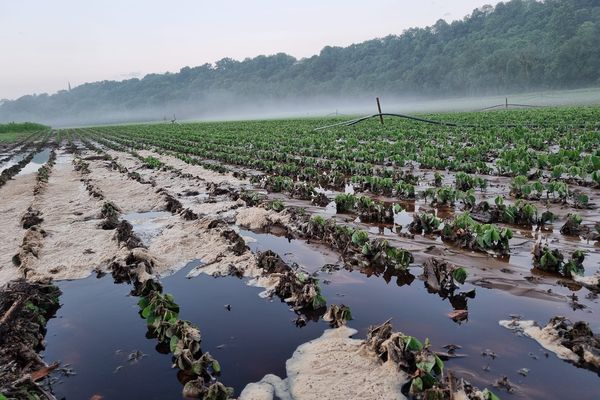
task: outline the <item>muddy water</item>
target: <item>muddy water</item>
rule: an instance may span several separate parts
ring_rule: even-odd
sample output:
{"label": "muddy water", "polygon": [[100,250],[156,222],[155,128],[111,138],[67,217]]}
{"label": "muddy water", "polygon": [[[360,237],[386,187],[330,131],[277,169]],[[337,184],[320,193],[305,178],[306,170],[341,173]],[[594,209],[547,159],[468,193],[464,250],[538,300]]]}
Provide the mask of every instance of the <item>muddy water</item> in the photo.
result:
{"label": "muddy water", "polygon": [[152,212],[133,212],[123,215],[123,218],[132,224],[135,234],[141,239],[143,244],[149,246],[153,239],[159,235],[166,226],[166,222],[171,215],[171,212],[158,211]]}
{"label": "muddy water", "polygon": [[310,245],[301,240],[289,240],[284,237],[262,233],[257,233],[247,230],[240,230],[240,234],[245,240],[250,248],[254,252],[262,252],[270,249],[276,251],[282,258],[286,262],[290,264],[295,263],[303,267],[309,272],[314,272],[321,268],[324,264],[338,264],[341,260],[339,256],[324,246]]}
{"label": "muddy water", "polygon": [[[0,173],[5,170],[19,163],[28,154],[22,153],[14,155],[10,160],[9,160],[3,163],[0,163]],[[1,155],[0,158],[2,158]]]}
{"label": "muddy water", "polygon": [[[512,314],[521,314],[527,319],[534,319],[544,324],[554,315],[564,315],[574,320],[587,319],[594,331],[600,331],[600,319],[596,318],[594,312],[600,311],[597,300],[592,300],[587,309],[574,311],[565,301],[551,301],[513,295],[503,292],[465,284],[461,290],[476,289],[475,299],[468,299],[469,320],[460,324],[453,322],[446,314],[454,309],[449,300],[428,292],[423,281],[418,278],[421,268],[411,268],[412,274],[389,274],[372,272],[369,278],[365,273],[341,270],[330,273],[320,272],[321,286],[328,303],[347,304],[351,309],[355,319],[348,324],[359,331],[358,336],[365,337],[368,327],[391,318],[396,329],[423,339],[429,337],[435,350],[444,351],[442,347],[447,344],[456,344],[463,347],[458,352],[467,357],[447,361],[447,367],[457,371],[477,385],[491,387],[500,377],[507,376],[517,387],[515,398],[532,398],[560,399],[576,397],[586,399],[594,399],[600,389],[600,379],[596,374],[575,367],[543,351],[534,341],[520,337],[498,325],[498,320],[507,318]],[[267,234],[242,232],[242,236],[250,236],[257,241],[249,246],[254,250],[268,247],[285,257],[302,265],[314,260],[327,259],[327,252],[315,251],[314,247],[303,242]],[[525,378],[517,372],[521,367],[531,370]],[[488,349],[496,353],[496,359],[481,354]],[[576,293],[582,298],[590,293],[583,289]],[[313,271],[319,268],[313,263],[308,269]],[[302,260],[294,259],[296,255],[302,255]],[[540,285],[544,291],[552,287]]]}
{"label": "muddy water", "polygon": [[37,172],[40,167],[47,162],[51,151],[52,150],[47,148],[41,151],[36,153],[31,161],[19,172],[17,176],[19,176]]}
{"label": "muddy water", "polygon": [[[447,361],[446,365],[480,386],[491,386],[499,377],[506,376],[518,387],[513,397],[556,399],[572,398],[593,399],[600,390],[600,380],[596,374],[577,368],[546,353],[532,340],[518,336],[498,325],[498,321],[516,313],[543,323],[556,314],[591,321],[592,330],[600,331],[600,322],[589,309],[574,311],[565,303],[514,296],[500,291],[476,287],[476,298],[468,300],[469,320],[458,325],[445,315],[454,309],[450,301],[427,291],[422,280],[408,275],[351,272],[343,270],[320,274],[322,290],[329,303],[350,305],[354,318],[348,325],[359,330],[358,337],[364,337],[368,326],[392,318],[395,328],[422,339],[429,337],[434,349],[443,351],[442,346],[453,343],[463,347],[457,352],[467,357]],[[55,388],[56,394],[71,399],[88,398],[98,393],[106,399],[133,398],[180,398],[181,388],[169,356],[156,352],[156,340],[146,338],[145,321],[138,316],[137,298],[129,296],[130,285],[116,285],[108,277],[58,283],[63,292],[61,309],[48,325],[46,360],[60,360],[71,365],[77,375],[63,379]],[[267,372],[285,376],[285,363],[298,345],[319,336],[327,326],[324,322],[311,322],[300,328],[292,322],[296,316],[282,301],[262,299],[258,295],[263,289],[247,286],[245,281],[234,278],[215,278],[203,275],[190,279],[185,278],[187,271],[199,263],[195,262],[177,273],[162,280],[165,292],[172,293],[181,308],[181,316],[199,326],[202,333],[202,348],[215,356],[223,366],[222,382],[235,388],[238,394],[247,383],[260,380]],[[240,231],[244,237],[251,238],[250,247],[255,251],[269,248],[279,253],[289,262],[297,262],[314,272],[324,263],[335,263],[334,255],[300,241],[268,234]],[[136,362],[127,361],[128,353],[138,350],[147,355]],[[526,378],[517,374],[522,367],[531,370]],[[481,354],[487,349],[498,355],[495,359]],[[418,277],[421,269],[413,268],[411,272]],[[463,291],[475,288],[466,284]],[[498,395],[508,396],[496,388]],[[227,311],[225,304],[231,305],[231,311]]]}
{"label": "muddy water", "polygon": [[[58,282],[63,294],[57,316],[48,322],[47,347],[43,357],[47,360],[58,360],[71,365],[77,375],[62,378],[61,383],[54,386],[57,397],[71,399],[88,399],[95,394],[102,395],[104,399],[121,399],[142,398],[153,399],[180,398],[182,386],[177,379],[176,370],[171,368],[171,357],[157,352],[155,339],[146,339],[146,323],[138,314],[137,298],[129,296],[130,286],[114,284],[110,275],[100,279],[93,277],[81,280]],[[197,262],[162,280],[165,293],[172,293],[181,309],[180,316],[199,326],[202,334],[202,349],[209,352],[220,361],[223,371],[222,380],[239,393],[247,383],[259,380],[267,373],[285,374],[285,358],[289,358],[297,346],[320,335],[327,326],[322,322],[299,329],[291,322],[295,316],[284,303],[259,297],[260,288],[247,286],[245,281],[235,278],[215,278],[203,275],[190,279],[185,278],[187,271],[198,264]],[[146,355],[136,362],[128,362],[128,355],[137,349]],[[227,311],[225,304],[231,304],[231,311]]]}

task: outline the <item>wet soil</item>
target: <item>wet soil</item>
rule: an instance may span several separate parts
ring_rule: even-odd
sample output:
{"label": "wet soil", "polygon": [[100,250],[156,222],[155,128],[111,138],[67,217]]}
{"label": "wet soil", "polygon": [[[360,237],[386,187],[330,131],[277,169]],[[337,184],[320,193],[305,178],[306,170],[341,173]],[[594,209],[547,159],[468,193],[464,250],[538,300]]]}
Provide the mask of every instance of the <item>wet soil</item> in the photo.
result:
{"label": "wet soil", "polygon": [[[284,231],[256,232],[234,226],[208,230],[209,220],[188,221],[165,211],[165,195],[156,191],[163,187],[185,205],[186,197],[196,212],[233,223],[243,204],[210,194],[206,185],[165,171],[139,170],[139,160],[114,152],[131,170],[138,170],[157,185],[143,184],[106,165],[105,159],[89,159],[89,179],[102,190],[107,200],[114,201],[148,249],[160,262],[159,274],[166,293],[172,293],[181,308],[181,316],[199,326],[203,340],[202,348],[220,361],[223,371],[220,381],[235,388],[238,395],[249,382],[256,382],[270,372],[285,377],[285,362],[299,345],[320,336],[328,323],[307,318],[298,325],[298,315],[279,299],[264,299],[258,295],[265,289],[248,286],[249,280],[230,277],[214,278],[201,272],[222,273],[227,265],[253,264],[251,253],[240,257],[230,255],[226,239],[221,236],[222,229],[237,228],[252,252],[272,250],[289,263],[297,263],[310,272],[318,272],[321,289],[328,303],[350,305],[354,319],[347,324],[358,331],[356,337],[365,338],[369,326],[393,318],[394,328],[422,339],[429,337],[435,350],[443,351],[446,344],[458,344],[466,357],[449,360],[446,366],[481,387],[489,387],[505,375],[516,387],[516,398],[593,398],[600,389],[600,381],[595,373],[577,368],[546,352],[536,343],[498,326],[498,322],[518,313],[528,320],[544,321],[561,314],[574,321],[587,320],[594,332],[600,331],[600,306],[594,294],[580,285],[564,285],[561,278],[531,270],[532,231],[522,228],[512,241],[510,260],[461,250],[442,242],[438,237],[416,235],[414,240],[398,236],[393,225],[379,226],[357,222],[354,214],[335,214],[337,221],[359,226],[415,253],[415,266],[407,273],[377,270],[347,271],[339,254],[317,243],[285,238]],[[90,398],[95,393],[110,398],[176,398],[181,395],[181,384],[171,366],[171,356],[156,352],[156,341],[146,338],[145,321],[138,315],[137,298],[128,296],[131,286],[114,284],[110,276],[60,282],[62,307],[48,325],[46,361],[60,360],[71,365],[79,375],[60,378],[64,382],[54,387],[58,394],[67,398]],[[117,253],[119,244],[97,225],[102,201],[91,199],[69,159],[60,155],[46,190],[36,201],[45,217],[41,225],[51,234],[45,238],[37,270],[45,277],[53,268],[43,260],[59,258],[66,242],[78,247],[77,232],[88,238],[102,234],[108,235],[99,245],[76,250],[90,257],[79,261],[76,275],[55,273],[57,278],[78,278],[87,276],[102,258],[97,252]],[[470,275],[460,291],[476,290],[474,299],[448,298],[428,291],[418,265],[433,255],[466,267]],[[8,225],[15,223],[7,238],[17,235],[16,248],[23,234],[20,219],[32,200],[34,181],[31,174],[17,177],[0,190],[14,199],[1,212]],[[599,266],[598,245],[560,235],[557,227],[545,236],[561,248],[584,248],[587,252],[586,275],[594,274]],[[447,315],[454,310],[468,309],[468,318],[458,324]],[[2,257],[14,254],[9,240],[0,242]],[[192,264],[173,275],[166,276],[197,257],[211,265]],[[136,349],[147,355],[132,363],[126,357]],[[218,179],[196,167],[192,168],[207,181]],[[89,231],[79,227],[71,237],[70,227],[89,223]],[[285,199],[286,204],[308,205],[303,201]],[[323,212],[323,207],[307,206],[309,212]],[[518,373],[522,367],[530,370],[526,377]],[[64,264],[75,257],[65,252]],[[2,264],[0,276],[11,269]],[[194,194],[179,190],[185,184]],[[408,212],[398,222],[410,221]],[[426,206],[417,202],[412,209]],[[505,397],[501,389],[492,389]]]}

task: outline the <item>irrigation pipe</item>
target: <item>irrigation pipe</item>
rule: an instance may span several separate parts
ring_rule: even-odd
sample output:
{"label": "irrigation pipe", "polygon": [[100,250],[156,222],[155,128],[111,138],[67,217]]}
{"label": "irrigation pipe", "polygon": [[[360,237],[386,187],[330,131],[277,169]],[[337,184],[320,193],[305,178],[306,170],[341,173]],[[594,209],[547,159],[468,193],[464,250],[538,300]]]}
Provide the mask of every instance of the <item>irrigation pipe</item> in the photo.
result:
{"label": "irrigation pipe", "polygon": [[540,105],[519,104],[511,103],[505,104],[507,103],[503,104],[500,104],[479,109],[475,110],[475,112],[485,111],[488,110],[496,108],[504,108],[508,106],[516,107],[533,108],[543,108],[548,106]]}
{"label": "irrigation pipe", "polygon": [[317,131],[338,126],[352,126],[368,119],[383,116],[391,116],[396,117],[427,123],[445,126],[458,127],[477,127],[476,125],[460,124],[449,122],[439,121],[433,120],[412,116],[402,114],[388,113],[379,113],[375,114],[348,121],[345,121],[313,129]]}
{"label": "irrigation pipe", "polygon": [[[408,115],[392,113],[378,113],[348,121],[345,121],[329,125],[323,126],[313,129],[313,131],[317,131],[340,126],[346,127],[355,125],[366,120],[373,118],[378,118],[384,116],[388,116],[395,117],[426,123],[444,126],[453,127],[480,128],[491,128],[495,127],[512,128],[522,127],[531,128],[550,128],[563,127],[559,125],[521,124],[511,124],[483,125],[465,124],[452,122],[432,120]],[[579,125],[573,125],[570,127],[585,128],[583,129],[590,128],[590,126],[586,124],[581,124]],[[600,124],[595,127],[596,131],[600,129]]]}

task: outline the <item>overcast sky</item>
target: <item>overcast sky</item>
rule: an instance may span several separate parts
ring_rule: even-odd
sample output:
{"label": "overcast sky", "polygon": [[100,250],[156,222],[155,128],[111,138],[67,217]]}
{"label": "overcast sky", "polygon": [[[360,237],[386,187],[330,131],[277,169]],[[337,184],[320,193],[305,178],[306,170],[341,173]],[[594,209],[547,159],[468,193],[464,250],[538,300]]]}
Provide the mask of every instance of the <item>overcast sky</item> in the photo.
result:
{"label": "overcast sky", "polygon": [[183,66],[194,66],[228,57],[239,59],[258,55],[285,52],[299,58],[316,54],[326,45],[344,46],[389,34],[398,34],[410,27],[431,25],[441,18],[449,21],[462,18],[475,8],[499,2],[492,0],[371,0],[367,2],[355,0],[227,0],[216,1],[196,0],[96,0],[92,1],[70,0],[0,0],[0,98],[15,98],[25,94],[52,92],[66,88],[69,80],[73,86],[86,82],[108,79],[120,80],[153,72],[177,71]]}

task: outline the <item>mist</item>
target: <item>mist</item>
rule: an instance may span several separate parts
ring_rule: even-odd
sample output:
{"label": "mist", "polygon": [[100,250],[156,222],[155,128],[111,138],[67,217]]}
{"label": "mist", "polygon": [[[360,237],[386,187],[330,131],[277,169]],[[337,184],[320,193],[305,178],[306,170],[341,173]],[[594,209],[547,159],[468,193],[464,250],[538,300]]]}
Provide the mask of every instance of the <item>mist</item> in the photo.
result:
{"label": "mist", "polygon": [[[222,94],[217,98],[213,98],[211,103],[184,103],[127,110],[107,110],[77,115],[58,115],[49,118],[33,115],[23,115],[19,120],[33,120],[58,128],[70,128],[99,125],[138,123],[172,123],[173,119],[175,123],[199,121],[249,120],[262,119],[338,117],[376,114],[377,110],[375,96],[363,96],[359,98],[334,98],[325,96],[309,98],[281,100],[267,100],[263,98],[243,99]],[[479,111],[489,107],[506,104],[507,99],[510,104],[528,105],[537,107],[600,104],[600,88],[572,90],[546,91],[488,96],[452,97],[438,98],[412,96],[408,97],[380,96],[383,113],[406,113],[410,114],[464,111]]]}
{"label": "mist", "polygon": [[380,97],[386,112],[469,111],[504,103],[507,96],[514,104],[555,105],[598,103],[597,89],[600,85],[600,47],[596,44],[600,33],[600,4],[592,1],[570,2],[546,2],[531,0],[513,0],[475,9],[467,17],[450,23],[442,19],[427,27],[406,29],[401,35],[389,35],[346,46],[325,46],[318,54],[300,59],[285,53],[261,55],[241,60],[225,57],[213,63],[184,67],[175,73],[148,74],[141,78],[86,83],[52,94],[30,95],[0,102],[0,121],[34,121],[59,127],[116,123],[205,120],[305,117],[339,114],[369,114],[375,112],[374,99]]}

